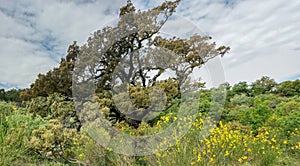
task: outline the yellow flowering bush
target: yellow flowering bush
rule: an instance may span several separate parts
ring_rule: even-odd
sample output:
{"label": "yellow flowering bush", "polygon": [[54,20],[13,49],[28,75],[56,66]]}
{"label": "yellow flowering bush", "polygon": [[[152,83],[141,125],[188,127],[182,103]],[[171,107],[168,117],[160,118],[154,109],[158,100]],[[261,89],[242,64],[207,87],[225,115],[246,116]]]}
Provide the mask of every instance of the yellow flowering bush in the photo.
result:
{"label": "yellow flowering bush", "polygon": [[[203,139],[199,134],[202,128],[204,119],[197,118],[194,123],[188,134],[180,140],[178,140],[174,146],[169,148],[165,151],[156,153],[155,157],[151,156],[156,160],[158,165],[232,165],[251,164],[256,165],[272,165],[278,162],[278,158],[281,157],[284,151],[284,147],[289,144],[287,140],[282,140],[281,136],[277,135],[277,131],[271,128],[258,128],[258,134],[254,134],[251,129],[251,127],[245,126],[237,122],[231,122],[224,124],[221,120],[218,125],[211,129],[209,135]],[[293,145],[289,147],[289,150],[299,150],[299,142],[294,141]],[[294,132],[293,135],[297,135],[299,139],[299,134]],[[166,119],[165,117],[161,119]],[[167,143],[167,141],[162,143]]]}
{"label": "yellow flowering bush", "polygon": [[37,153],[49,158],[56,158],[60,159],[67,160],[75,158],[84,159],[84,143],[89,139],[83,134],[77,133],[76,129],[65,129],[58,119],[50,119],[47,124],[41,126],[37,129],[32,131],[32,136],[30,140],[30,144],[32,149]]}

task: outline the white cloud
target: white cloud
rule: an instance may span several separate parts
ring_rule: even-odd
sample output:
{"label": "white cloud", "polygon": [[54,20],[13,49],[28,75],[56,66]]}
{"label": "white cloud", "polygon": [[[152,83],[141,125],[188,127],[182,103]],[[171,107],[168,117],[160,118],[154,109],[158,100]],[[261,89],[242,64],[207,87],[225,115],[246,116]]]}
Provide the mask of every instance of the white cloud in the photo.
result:
{"label": "white cloud", "polygon": [[[279,81],[299,75],[300,71],[300,48],[299,44],[300,32],[300,1],[296,0],[285,1],[281,0],[267,0],[263,1],[255,0],[229,0],[227,5],[224,0],[202,0],[198,1],[182,0],[175,14],[182,17],[178,20],[171,20],[163,31],[172,35],[181,35],[187,32],[197,32],[201,34],[210,34],[218,45],[229,45],[233,49],[222,60],[227,82],[235,83],[241,80],[253,81],[263,75],[267,75]],[[0,0],[0,59],[0,71],[1,75],[0,84],[6,84],[23,88],[29,86],[34,80],[38,73],[44,73],[57,65],[61,57],[65,55],[67,47],[74,41],[78,41],[81,46],[92,32],[116,21],[119,8],[127,2],[119,0],[108,1],[104,0],[91,0],[87,1],[79,0],[62,0],[44,1],[40,0],[16,1],[10,1]],[[160,4],[163,0],[154,1],[132,0],[138,9],[148,9]]]}
{"label": "white cloud", "polygon": [[7,84],[12,85],[16,87],[25,87],[30,85],[31,81],[35,79],[37,72],[46,72],[49,70],[49,66],[53,67],[56,63],[35,45],[29,43],[22,40],[11,38],[0,38],[0,45],[3,47],[0,47],[0,52],[1,64],[0,69],[1,73],[0,82],[3,84]]}
{"label": "white cloud", "polygon": [[242,1],[236,1],[233,6],[227,6],[219,1],[212,1],[208,3],[204,1],[183,1],[180,13],[199,26],[200,30],[206,32],[213,37],[213,40],[220,44],[229,46],[232,48],[229,55],[227,55],[222,59],[227,81],[233,83],[239,82],[240,80],[253,81],[264,75],[268,75],[278,81],[282,81],[295,75],[299,75],[300,71],[299,41],[300,35],[299,26],[300,28],[300,1],[294,0],[289,1],[279,0],[275,1],[271,0],[262,1],[256,0],[246,0]]}
{"label": "white cloud", "polygon": [[1,45],[0,50],[0,72],[1,74],[0,83],[15,87],[24,88],[29,86],[37,77],[37,73],[44,73],[58,65],[59,59],[65,55],[68,45],[73,43],[73,41],[78,41],[80,45],[85,42],[88,37],[92,32],[105,26],[116,20],[117,11],[124,2],[118,1],[110,2],[112,1],[76,1],[50,1],[33,0],[20,2],[12,1],[4,1],[0,2],[0,41]]}

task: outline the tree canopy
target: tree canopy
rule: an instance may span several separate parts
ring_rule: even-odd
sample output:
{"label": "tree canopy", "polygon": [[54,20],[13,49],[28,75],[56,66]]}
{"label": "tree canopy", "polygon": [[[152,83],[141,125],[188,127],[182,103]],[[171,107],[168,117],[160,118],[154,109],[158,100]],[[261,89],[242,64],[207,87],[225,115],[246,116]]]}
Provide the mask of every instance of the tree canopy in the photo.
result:
{"label": "tree canopy", "polygon": [[[209,60],[217,56],[222,56],[228,52],[230,48],[226,46],[217,47],[215,42],[210,42],[211,36],[202,36],[195,34],[187,38],[183,38],[175,37],[167,38],[160,35],[160,30],[174,12],[180,0],[175,1],[167,1],[155,8],[145,11],[136,10],[133,4],[129,0],[127,5],[121,8],[119,20],[116,27],[106,27],[101,30],[96,31],[80,49],[80,54],[76,62],[74,73],[74,82],[73,87],[76,92],[73,96],[78,100],[85,100],[90,94],[86,87],[92,87],[96,82],[96,91],[99,97],[100,103],[106,103],[102,106],[107,108],[105,114],[108,117],[118,117],[119,121],[123,117],[139,121],[145,120],[150,111],[155,112],[157,106],[150,105],[155,102],[150,100],[151,92],[157,89],[162,89],[163,93],[161,96],[152,97],[153,100],[162,101],[159,105],[171,105],[172,100],[179,97],[183,86],[190,86],[192,83],[190,79],[190,75],[196,67],[200,67]],[[114,102],[100,102],[107,99],[116,101]],[[122,109],[120,113],[117,107]],[[132,100],[127,102],[128,97]],[[129,90],[129,95],[125,95]],[[134,102],[132,106],[130,102]]]}

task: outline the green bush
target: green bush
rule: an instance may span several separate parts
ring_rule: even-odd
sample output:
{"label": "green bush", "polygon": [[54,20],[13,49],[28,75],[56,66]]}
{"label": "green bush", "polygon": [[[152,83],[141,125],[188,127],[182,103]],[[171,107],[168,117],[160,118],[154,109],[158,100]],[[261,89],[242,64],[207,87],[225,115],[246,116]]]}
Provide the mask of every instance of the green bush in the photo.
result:
{"label": "green bush", "polygon": [[72,101],[68,101],[68,98],[64,96],[57,93],[53,93],[55,94],[52,94],[47,97],[39,97],[31,99],[31,101],[26,103],[27,105],[27,110],[32,113],[36,115],[40,115],[41,117],[53,119],[59,119],[62,123],[65,128],[74,128],[78,130],[80,129],[80,123],[77,115],[75,109],[74,104]]}
{"label": "green bush", "polygon": [[249,97],[245,94],[239,94],[241,95],[236,95],[230,100],[231,104],[238,105],[244,105],[249,106],[253,105],[253,98],[251,97]]}
{"label": "green bush", "polygon": [[282,128],[283,128],[287,135],[291,135],[289,134],[294,131],[297,127],[299,130],[300,122],[300,111],[294,111],[292,112],[288,115],[284,117],[283,118]]}

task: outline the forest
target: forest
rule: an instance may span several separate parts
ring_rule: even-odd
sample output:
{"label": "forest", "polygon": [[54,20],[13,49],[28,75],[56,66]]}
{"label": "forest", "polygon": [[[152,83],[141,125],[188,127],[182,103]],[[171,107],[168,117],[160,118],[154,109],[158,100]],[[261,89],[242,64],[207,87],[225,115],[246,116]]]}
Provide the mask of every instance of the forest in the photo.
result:
{"label": "forest", "polygon": [[[131,2],[120,8],[119,21],[116,27],[106,27],[93,33],[84,45],[80,46],[75,42],[68,47],[66,56],[61,59],[59,66],[43,74],[39,74],[28,89],[0,89],[0,165],[147,165],[161,165],[166,166],[197,165],[201,166],[214,165],[253,165],[257,166],[282,165],[300,165],[300,80],[283,81],[279,83],[270,77],[264,76],[252,82],[242,81],[236,84],[223,83],[217,87],[207,88],[205,82],[192,80],[189,75],[213,58],[226,56],[230,49],[230,46],[217,46],[210,36],[202,36],[195,34],[187,38],[172,37],[168,38],[160,35],[159,31],[176,10],[180,0],[166,1],[159,6],[145,11],[137,10]],[[173,73],[167,79],[165,73]]]}

